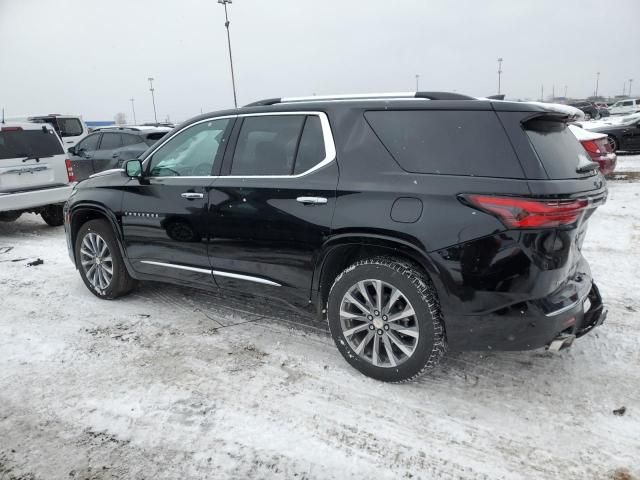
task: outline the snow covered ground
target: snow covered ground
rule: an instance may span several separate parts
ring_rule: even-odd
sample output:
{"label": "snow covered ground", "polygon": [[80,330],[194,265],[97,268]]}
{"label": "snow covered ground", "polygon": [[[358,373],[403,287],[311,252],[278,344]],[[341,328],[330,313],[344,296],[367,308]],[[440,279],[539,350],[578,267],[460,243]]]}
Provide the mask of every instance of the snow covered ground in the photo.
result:
{"label": "snow covered ground", "polygon": [[[611,180],[609,202],[593,216],[584,250],[610,310],[607,323],[557,356],[546,352],[450,354],[439,370],[410,385],[386,385],[361,376],[341,359],[324,328],[272,301],[253,302],[241,295],[207,293],[159,284],[146,284],[129,297],[114,302],[100,301],[88,292],[68,259],[62,228],[49,228],[38,217],[27,215],[12,224],[0,224],[0,479],[90,479],[293,478],[563,479],[639,478],[640,466],[640,180]],[[620,157],[626,170],[639,169],[640,157]],[[43,265],[27,267],[27,262],[42,258]],[[626,406],[624,416],[612,413]]]}

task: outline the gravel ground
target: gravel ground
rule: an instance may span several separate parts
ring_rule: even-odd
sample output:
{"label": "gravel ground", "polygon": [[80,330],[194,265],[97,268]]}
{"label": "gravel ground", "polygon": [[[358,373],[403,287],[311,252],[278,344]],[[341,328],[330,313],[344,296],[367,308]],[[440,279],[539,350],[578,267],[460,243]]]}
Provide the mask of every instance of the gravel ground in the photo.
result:
{"label": "gravel ground", "polygon": [[[0,480],[17,479],[281,478],[286,479],[413,478],[438,479],[568,479],[639,478],[640,460],[640,182],[619,179],[610,182],[610,200],[592,218],[584,249],[611,313],[606,324],[558,355],[542,351],[507,353],[496,352],[453,354],[433,373],[410,385],[386,385],[361,376],[341,359],[324,327],[277,303],[218,292],[210,293],[150,283],[118,301],[101,301],[90,294],[69,262],[62,228],[48,228],[37,216],[25,215],[18,222],[0,225]],[[39,258],[45,263],[28,268],[27,263]],[[626,157],[625,164],[635,165],[639,157]],[[624,406],[624,414],[613,413]]]}

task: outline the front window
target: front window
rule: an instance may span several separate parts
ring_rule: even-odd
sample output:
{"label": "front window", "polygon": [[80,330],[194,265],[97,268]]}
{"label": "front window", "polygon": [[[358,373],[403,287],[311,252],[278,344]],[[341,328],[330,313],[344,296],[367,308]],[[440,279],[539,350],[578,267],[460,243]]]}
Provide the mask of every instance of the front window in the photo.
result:
{"label": "front window", "polygon": [[161,147],[152,155],[149,168],[150,175],[156,177],[179,176],[208,176],[212,174],[213,167],[216,161],[220,161],[225,148],[220,148],[226,140],[225,133],[230,121],[229,119],[222,119],[202,122],[186,129],[176,135]]}

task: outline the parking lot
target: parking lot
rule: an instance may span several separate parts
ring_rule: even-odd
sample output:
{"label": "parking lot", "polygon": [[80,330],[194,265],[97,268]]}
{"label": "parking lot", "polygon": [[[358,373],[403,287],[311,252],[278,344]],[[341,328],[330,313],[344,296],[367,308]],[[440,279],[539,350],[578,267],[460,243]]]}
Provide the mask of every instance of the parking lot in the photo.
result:
{"label": "parking lot", "polygon": [[[0,479],[60,478],[95,479],[124,478],[433,478],[578,479],[629,478],[640,473],[640,305],[638,297],[640,262],[640,184],[633,171],[640,171],[640,156],[620,156],[617,180],[609,181],[609,200],[592,218],[584,249],[610,311],[607,323],[556,356],[545,351],[450,353],[440,368],[413,384],[389,385],[366,378],[344,363],[323,326],[274,300],[254,302],[239,294],[197,291],[160,284],[143,284],[133,295],[116,301],[100,301],[86,289],[68,258],[62,227],[50,228],[37,216],[25,215],[14,223],[0,223],[0,429]],[[26,266],[41,258],[42,265]]]}

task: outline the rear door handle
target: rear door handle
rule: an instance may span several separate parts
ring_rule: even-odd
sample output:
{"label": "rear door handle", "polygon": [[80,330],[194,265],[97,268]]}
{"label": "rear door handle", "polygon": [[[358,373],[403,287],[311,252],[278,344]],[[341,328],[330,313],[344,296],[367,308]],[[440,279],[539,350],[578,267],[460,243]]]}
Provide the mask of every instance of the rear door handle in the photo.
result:
{"label": "rear door handle", "polygon": [[327,202],[327,198],[321,197],[298,197],[296,200],[300,203],[311,205],[326,204]]}
{"label": "rear door handle", "polygon": [[201,199],[205,196],[204,195],[203,193],[191,192],[185,192],[181,194],[181,197],[188,199]]}

